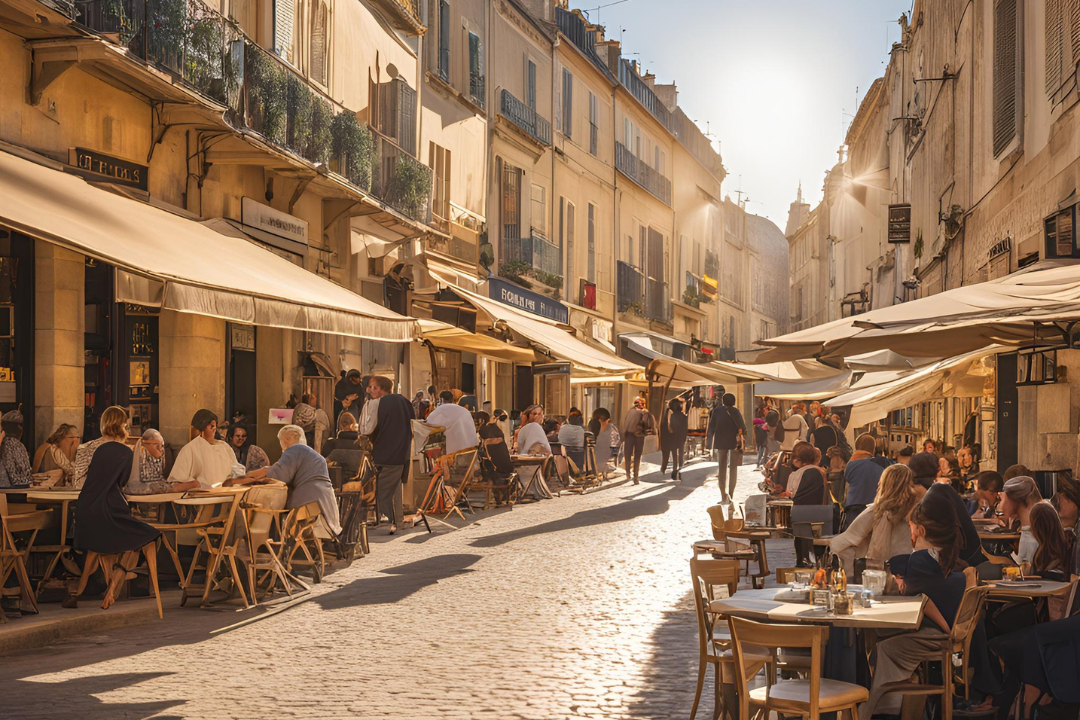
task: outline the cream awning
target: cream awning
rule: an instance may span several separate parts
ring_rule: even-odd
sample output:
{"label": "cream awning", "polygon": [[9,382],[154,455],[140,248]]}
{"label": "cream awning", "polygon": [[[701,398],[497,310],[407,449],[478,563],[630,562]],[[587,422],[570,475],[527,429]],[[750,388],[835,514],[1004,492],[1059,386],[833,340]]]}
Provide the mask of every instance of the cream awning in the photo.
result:
{"label": "cream awning", "polygon": [[216,317],[243,323],[305,330],[393,342],[407,342],[417,338],[417,323],[308,271],[239,236],[219,233],[198,222],[91,185],[76,176],[0,150],[0,222],[26,234],[115,265],[119,272],[118,288],[147,299],[157,298],[161,308]]}
{"label": "cream awning", "polygon": [[648,378],[654,381],[679,387],[701,385],[727,385],[759,381],[766,377],[762,374],[754,371],[746,366],[720,361],[705,363],[693,363],[671,357],[662,353],[653,346],[653,336],[646,333],[629,333],[620,335],[620,339],[627,343],[629,350],[649,360],[646,372]]}
{"label": "cream awning", "polygon": [[519,347],[482,333],[476,333],[432,319],[419,319],[422,339],[429,341],[435,347],[475,353],[509,362],[530,363],[536,362],[536,354],[531,348]]}
{"label": "cream awning", "polygon": [[759,342],[769,348],[758,357],[763,360],[785,360],[811,358],[836,359],[859,353],[888,349],[909,357],[939,357],[977,350],[995,344],[1016,346],[1047,335],[1060,338],[1060,331],[1048,327],[1036,328],[1036,323],[1070,322],[1080,319],[1080,264],[1065,259],[1042,262],[1002,278],[954,289],[916,300],[872,311]]}
{"label": "cream awning", "polygon": [[581,377],[620,375],[624,376],[641,372],[642,368],[607,351],[589,344],[557,326],[554,322],[524,312],[456,286],[452,286],[453,292],[487,315],[493,323],[501,323],[536,347],[545,354],[571,365],[572,376]]}
{"label": "cream awning", "polygon": [[857,428],[886,417],[890,412],[926,401],[936,396],[975,397],[981,396],[984,372],[980,371],[983,359],[1002,350],[1001,346],[993,346],[939,361],[927,366],[908,371],[884,371],[865,374],[850,391],[831,398],[826,404],[831,407],[852,406],[847,427]]}

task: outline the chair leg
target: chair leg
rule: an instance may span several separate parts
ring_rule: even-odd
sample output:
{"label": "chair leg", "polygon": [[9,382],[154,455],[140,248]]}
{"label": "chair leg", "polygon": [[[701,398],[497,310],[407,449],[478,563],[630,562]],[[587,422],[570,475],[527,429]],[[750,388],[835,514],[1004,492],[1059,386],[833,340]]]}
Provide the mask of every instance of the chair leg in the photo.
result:
{"label": "chair leg", "polygon": [[722,685],[721,668],[720,663],[713,663],[714,677],[714,693],[713,716],[713,720],[721,720],[723,708],[722,695]]}
{"label": "chair leg", "polygon": [[942,674],[943,678],[942,689],[942,716],[943,720],[952,720],[953,710],[953,669],[951,663],[951,653],[946,653],[942,661]]}
{"label": "chair leg", "polygon": [[163,619],[163,612],[159,587],[157,567],[157,541],[148,544],[142,548],[142,552],[146,560],[148,571],[150,584],[156,603],[159,619]]}
{"label": "chair leg", "polygon": [[[252,607],[248,600],[244,589],[240,580],[240,575],[236,563],[234,555],[230,553],[228,556],[228,560],[232,579],[236,589],[239,593],[246,609]],[[254,601],[254,591],[252,588],[252,598]]]}
{"label": "chair leg", "polygon": [[698,707],[703,687],[704,679],[706,671],[706,664],[703,658],[699,660],[699,666],[695,693],[690,716],[690,720],[695,720]]}
{"label": "chair leg", "polygon": [[182,583],[181,607],[185,606],[186,602],[189,597],[189,592],[199,561],[203,546],[204,541],[200,541],[196,546],[188,572]]}
{"label": "chair leg", "polygon": [[103,556],[102,561],[108,564],[111,570],[105,574],[110,580],[101,606],[103,610],[112,606],[123,585],[127,578],[128,566],[136,555],[137,551],[126,551],[122,554]]}

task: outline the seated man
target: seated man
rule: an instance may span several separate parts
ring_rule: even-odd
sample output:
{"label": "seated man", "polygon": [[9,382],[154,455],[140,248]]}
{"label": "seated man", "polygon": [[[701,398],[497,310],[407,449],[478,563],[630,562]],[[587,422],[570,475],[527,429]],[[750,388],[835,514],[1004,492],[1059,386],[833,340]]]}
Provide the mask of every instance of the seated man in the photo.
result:
{"label": "seated man", "polygon": [[480,443],[483,448],[481,464],[481,470],[486,480],[504,489],[494,490],[496,505],[501,504],[509,499],[509,481],[515,470],[503,432],[497,423],[496,419],[492,418],[485,412],[479,412],[475,414],[476,421],[481,423],[479,430]]}
{"label": "seated man", "polygon": [[330,537],[341,532],[338,507],[325,459],[306,443],[306,436],[303,429],[295,425],[286,425],[279,430],[278,437],[283,452],[281,458],[271,466],[253,471],[245,477],[227,480],[225,486],[253,484],[268,478],[282,482],[289,487],[287,508],[296,508],[313,501],[318,501],[322,520],[315,533],[321,537]]}
{"label": "seated man", "polygon": [[440,426],[445,428],[446,452],[449,455],[478,446],[478,439],[472,413],[466,408],[453,402],[453,394],[449,391],[444,391],[440,394],[441,404],[430,412],[425,422],[433,426]]}
{"label": "seated man", "polygon": [[182,448],[176,458],[168,479],[170,483],[186,483],[193,480],[205,488],[221,484],[231,476],[236,459],[234,453],[227,444],[217,439],[217,416],[211,410],[199,409],[192,418],[191,425],[199,434]]}
{"label": "seated man", "polygon": [[585,432],[583,418],[580,414],[571,414],[566,422],[560,427],[558,435],[558,442],[564,447],[565,453],[576,466],[579,472],[584,469],[585,459]]}
{"label": "seated man", "polygon": [[180,492],[200,488],[198,480],[175,483],[168,482],[164,478],[165,449],[162,435],[155,429],[146,429],[133,450],[133,461],[130,475],[124,487],[125,494],[134,495]]}

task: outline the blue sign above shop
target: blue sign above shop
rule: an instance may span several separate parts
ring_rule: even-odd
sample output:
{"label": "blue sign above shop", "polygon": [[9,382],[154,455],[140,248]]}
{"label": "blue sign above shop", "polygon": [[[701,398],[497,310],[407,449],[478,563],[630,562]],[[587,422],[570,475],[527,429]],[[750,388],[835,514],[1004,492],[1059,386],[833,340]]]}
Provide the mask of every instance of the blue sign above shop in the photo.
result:
{"label": "blue sign above shop", "polygon": [[569,310],[565,305],[543,295],[523,288],[496,277],[490,277],[487,282],[490,298],[518,309],[550,319],[562,324],[569,324]]}

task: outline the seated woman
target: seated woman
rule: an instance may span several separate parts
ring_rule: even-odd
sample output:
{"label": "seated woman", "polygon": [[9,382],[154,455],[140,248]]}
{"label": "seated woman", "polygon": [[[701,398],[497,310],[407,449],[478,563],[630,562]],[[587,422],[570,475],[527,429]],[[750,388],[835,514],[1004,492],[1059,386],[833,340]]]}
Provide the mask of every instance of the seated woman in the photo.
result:
{"label": "seated woman", "polygon": [[62,473],[60,480],[55,484],[59,486],[71,484],[74,473],[74,461],[80,437],[77,427],[63,422],[36,452],[33,467],[34,472],[54,472],[58,470]]}
{"label": "seated woman", "polygon": [[[133,452],[125,443],[127,435],[127,414],[120,408],[114,407],[106,410],[102,417],[101,428],[103,442],[97,445],[90,461],[74,515],[75,523],[74,548],[83,552],[92,552],[102,556],[121,555],[115,568],[110,568],[111,580],[101,607],[106,610],[115,601],[115,594],[126,575],[134,566],[139,553],[145,554],[148,563],[156,562],[156,541],[160,534],[158,530],[133,517],[129,505],[123,496],[122,489],[132,473]],[[76,607],[77,598],[84,588],[93,568],[86,568],[75,594],[64,601],[64,607]]]}
{"label": "seated woman", "polygon": [[327,441],[322,444],[322,454],[325,459],[342,467],[343,471],[343,477],[347,480],[356,478],[359,473],[364,451],[359,444],[360,438],[357,429],[357,421],[351,413],[343,412],[338,419],[338,432],[336,437]]}
{"label": "seated woman", "polygon": [[143,495],[182,492],[200,487],[197,481],[171,483],[164,478],[165,449],[162,435],[156,429],[147,429],[135,446],[133,453],[133,461],[130,475],[124,488],[124,493],[132,495]]}
{"label": "seated woman", "polygon": [[947,498],[927,494],[912,512],[909,523],[914,550],[911,554],[892,557],[888,564],[903,595],[927,595],[923,625],[916,631],[886,638],[877,644],[877,660],[869,700],[858,711],[859,718],[871,718],[887,690],[884,685],[908,679],[926,656],[940,646],[941,638],[950,632],[969,580],[957,568],[962,537],[955,507]]}
{"label": "seated woman", "polygon": [[256,470],[241,478],[230,478],[224,482],[224,486],[244,485],[257,483],[267,478],[285,483],[289,488],[287,508],[296,508],[313,501],[318,501],[322,520],[316,531],[321,537],[330,537],[341,532],[338,505],[330,479],[325,459],[306,443],[306,436],[303,429],[296,425],[287,425],[278,430],[278,438],[283,452],[279,460],[271,466]]}
{"label": "seated woman", "polygon": [[557,439],[564,449],[566,454],[580,470],[584,467],[585,457],[585,431],[583,425],[583,417],[579,414],[575,414],[568,417],[568,421],[559,428]]}
{"label": "seated woman", "polygon": [[[808,441],[798,441],[794,446],[791,453],[792,463],[796,469],[788,479],[787,489],[795,506],[823,506],[829,502],[828,488],[823,471],[819,466],[821,458],[819,450]],[[795,546],[798,567],[809,567],[811,563],[809,558],[813,545],[812,540],[808,537],[795,537]]]}
{"label": "seated woman", "polygon": [[3,432],[3,436],[0,442],[0,461],[5,472],[0,478],[1,483],[6,476],[6,486],[22,486],[30,484],[32,473],[31,463],[28,451],[21,441],[23,433],[23,414],[18,410],[12,410],[0,416],[0,428]]}
{"label": "seated woman", "polygon": [[1017,555],[1021,563],[1031,563],[1039,544],[1030,530],[1030,513],[1032,508],[1043,499],[1033,479],[1028,476],[1017,476],[1005,481],[999,505],[1006,523],[1019,522],[1020,528],[1020,538]]}
{"label": "seated woman", "polygon": [[235,456],[236,462],[244,466],[246,473],[270,465],[266,452],[249,440],[250,435],[246,427],[242,425],[232,425],[229,430],[227,436],[227,441]]}
{"label": "seated woman", "polygon": [[105,434],[104,427],[117,428],[122,422],[125,428],[125,436],[120,441],[126,440],[126,426],[128,419],[127,410],[118,406],[110,406],[103,411],[99,423],[102,434],[99,438],[83,443],[78,446],[75,457],[72,484],[73,488],[82,488],[85,481],[90,464],[98,448],[115,439]]}
{"label": "seated woman", "polygon": [[849,577],[854,577],[854,565],[856,558],[865,558],[867,568],[882,569],[890,557],[912,553],[911,533],[907,520],[909,514],[918,502],[919,497],[913,485],[913,473],[905,465],[895,464],[886,469],[880,478],[874,502],[856,517],[845,531],[831,540],[830,550],[839,557]]}
{"label": "seated woman", "polygon": [[1032,573],[1046,579],[1058,581],[1069,581],[1070,573],[1076,571],[1071,567],[1071,546],[1058,513],[1050,503],[1040,502],[1031,508],[1029,515],[1030,529],[1037,546],[1029,568]]}
{"label": "seated woman", "polygon": [[485,411],[475,413],[476,420],[481,424],[478,431],[481,448],[481,471],[487,481],[499,487],[493,493],[496,507],[509,500],[509,481],[515,470],[504,435],[495,418],[491,418]]}

